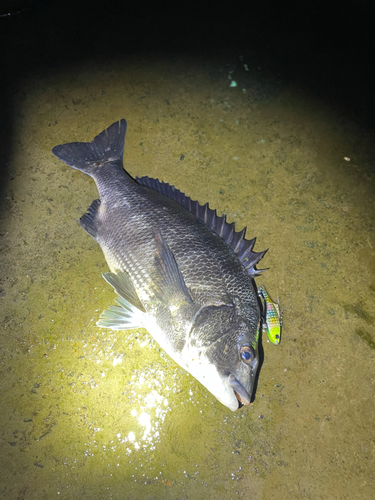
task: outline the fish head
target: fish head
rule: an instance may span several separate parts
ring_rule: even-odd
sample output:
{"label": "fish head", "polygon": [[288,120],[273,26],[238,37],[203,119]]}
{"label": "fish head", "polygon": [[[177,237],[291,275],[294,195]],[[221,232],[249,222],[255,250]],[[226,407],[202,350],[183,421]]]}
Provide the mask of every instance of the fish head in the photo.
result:
{"label": "fish head", "polygon": [[198,313],[190,332],[189,341],[184,349],[183,355],[186,369],[206,387],[219,401],[233,411],[239,408],[239,403],[246,405],[250,403],[259,362],[258,351],[259,317],[253,323],[246,318],[239,316],[234,305],[207,306]]}

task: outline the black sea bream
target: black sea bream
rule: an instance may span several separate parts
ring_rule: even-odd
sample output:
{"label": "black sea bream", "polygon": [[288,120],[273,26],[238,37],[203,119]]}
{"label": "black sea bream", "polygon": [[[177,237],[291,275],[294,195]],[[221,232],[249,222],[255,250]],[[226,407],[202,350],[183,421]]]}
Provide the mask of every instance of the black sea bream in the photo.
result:
{"label": "black sea bream", "polygon": [[98,326],[119,330],[144,327],[173,359],[196,378],[223,404],[234,411],[242,404],[249,405],[258,366],[258,340],[261,316],[254,279],[260,272],[255,267],[265,252],[253,252],[254,240],[245,240],[245,230],[235,232],[233,223],[228,225],[225,216],[219,216],[206,205],[201,206],[171,185],[146,177],[132,179],[124,170],[122,161],[127,124],[124,119],[115,123],[89,143],[77,142],[56,146],[52,152],[67,164],[91,176],[96,183],[101,200],[95,200],[80,221],[81,226],[101,247],[111,271],[102,275],[118,294],[117,303],[99,317]]}

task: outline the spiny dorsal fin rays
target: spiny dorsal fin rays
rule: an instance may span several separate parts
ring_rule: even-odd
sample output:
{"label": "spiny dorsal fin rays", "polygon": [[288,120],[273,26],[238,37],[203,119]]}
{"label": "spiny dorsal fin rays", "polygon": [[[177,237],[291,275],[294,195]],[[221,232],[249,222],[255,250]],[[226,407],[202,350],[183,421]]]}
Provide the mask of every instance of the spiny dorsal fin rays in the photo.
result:
{"label": "spiny dorsal fin rays", "polygon": [[264,270],[259,270],[255,269],[255,265],[260,261],[267,251],[259,252],[252,252],[256,239],[246,240],[245,237],[246,228],[236,232],[234,222],[230,223],[226,222],[226,215],[218,216],[216,210],[210,209],[208,203],[201,205],[196,201],[187,196],[170,184],[146,176],[141,178],[137,177],[135,179],[138,184],[142,185],[162,194],[175,201],[192,213],[199,219],[219,235],[235,252],[251,278],[257,276]]}
{"label": "spiny dorsal fin rays", "polygon": [[246,240],[244,237],[241,242],[238,249],[237,254],[241,262],[242,263],[248,255],[256,252],[252,252],[254,246],[256,241],[256,240],[255,236],[252,240]]}
{"label": "spiny dorsal fin rays", "polygon": [[255,266],[263,257],[268,250],[267,248],[266,250],[265,250],[261,252],[250,252],[250,254],[246,257],[244,259],[242,263],[245,268],[250,276],[253,278],[258,276],[263,272],[267,270],[269,268],[262,269],[260,270],[255,268]]}
{"label": "spiny dorsal fin rays", "polygon": [[222,238],[223,238],[224,231],[226,223],[226,215],[218,216],[217,217],[216,210],[214,211],[216,218],[216,231],[218,235]]}

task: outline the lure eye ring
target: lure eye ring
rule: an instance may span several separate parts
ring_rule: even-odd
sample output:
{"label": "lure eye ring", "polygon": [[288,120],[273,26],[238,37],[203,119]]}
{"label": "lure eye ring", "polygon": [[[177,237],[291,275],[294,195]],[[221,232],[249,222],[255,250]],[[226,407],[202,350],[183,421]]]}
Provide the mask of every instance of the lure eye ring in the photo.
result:
{"label": "lure eye ring", "polygon": [[254,349],[250,346],[246,345],[242,345],[240,349],[240,357],[243,362],[247,364],[251,363],[255,358],[255,353]]}

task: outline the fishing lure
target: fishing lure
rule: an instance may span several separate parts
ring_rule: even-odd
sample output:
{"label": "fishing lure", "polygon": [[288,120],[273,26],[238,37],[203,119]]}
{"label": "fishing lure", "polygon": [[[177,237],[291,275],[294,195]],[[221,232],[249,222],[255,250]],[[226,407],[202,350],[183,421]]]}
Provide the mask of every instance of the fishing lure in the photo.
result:
{"label": "fishing lure", "polygon": [[282,322],[282,313],[280,310],[278,303],[273,302],[270,296],[263,285],[258,288],[258,294],[264,301],[263,332],[267,332],[269,340],[275,345],[279,344],[281,336]]}

